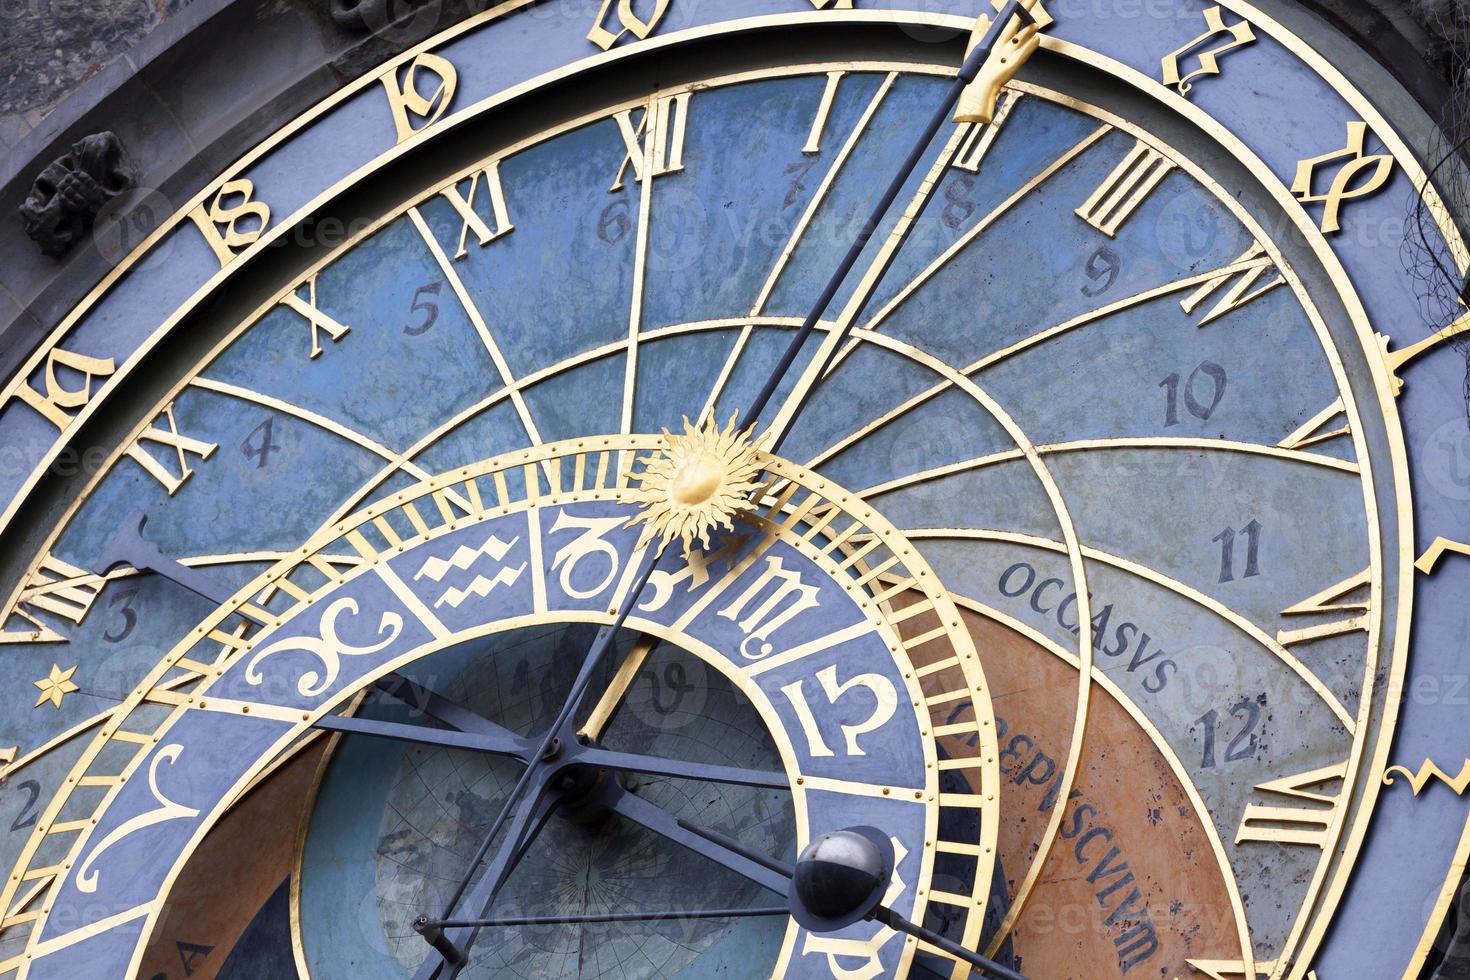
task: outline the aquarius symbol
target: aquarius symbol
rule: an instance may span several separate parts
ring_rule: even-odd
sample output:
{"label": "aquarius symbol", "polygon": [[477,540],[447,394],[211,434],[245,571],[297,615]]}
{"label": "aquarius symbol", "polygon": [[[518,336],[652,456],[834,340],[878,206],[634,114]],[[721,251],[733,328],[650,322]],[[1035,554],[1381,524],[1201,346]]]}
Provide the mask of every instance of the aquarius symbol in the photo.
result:
{"label": "aquarius symbol", "polygon": [[378,644],[356,647],[341,640],[337,631],[337,620],[345,612],[355,617],[360,610],[356,599],[348,597],[334,602],[321,617],[321,638],[303,637],[287,638],[255,654],[246,668],[246,680],[256,687],[265,681],[258,667],[262,661],[278,653],[292,651],[306,652],[322,661],[322,669],[309,671],[299,678],[297,689],[302,697],[314,697],[324,692],[335,682],[340,670],[340,658],[344,656],[360,656],[378,653],[393,643],[402,632],[403,618],[400,614],[384,611],[380,619],[378,635],[384,637]]}
{"label": "aquarius symbol", "polygon": [[117,843],[137,832],[165,822],[196,817],[201,811],[173,802],[158,787],[158,773],[160,764],[166,761],[172,766],[183,751],[184,745],[175,743],[161,747],[151,761],[149,769],[149,789],[159,807],[133,817],[120,825],[105,837],[78,868],[77,889],[89,895],[97,891],[100,871],[93,866],[102,855]]}
{"label": "aquarius symbol", "polygon": [[[493,534],[477,550],[462,545],[447,559],[431,557],[425,561],[414,577],[415,582],[426,577],[440,583],[451,570],[469,571],[483,556],[500,563],[519,541],[519,536],[507,544]],[[492,578],[477,574],[466,589],[448,588],[435,602],[435,608],[448,604],[451,608],[458,608],[471,596],[485,597],[497,587],[514,585],[529,564],[524,562],[516,568],[501,567]]]}

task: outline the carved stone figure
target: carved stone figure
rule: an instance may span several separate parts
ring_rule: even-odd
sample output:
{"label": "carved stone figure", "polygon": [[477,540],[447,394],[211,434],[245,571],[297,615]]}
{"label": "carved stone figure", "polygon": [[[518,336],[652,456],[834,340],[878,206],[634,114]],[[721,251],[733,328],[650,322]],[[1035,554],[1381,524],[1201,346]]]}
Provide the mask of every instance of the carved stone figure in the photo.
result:
{"label": "carved stone figure", "polygon": [[37,178],[19,211],[25,221],[27,235],[37,243],[45,255],[56,259],[67,253],[81,237],[88,233],[102,208],[133,185],[133,178],[126,166],[121,143],[112,132],[88,135],[73,145],[70,151],[47,166]]}

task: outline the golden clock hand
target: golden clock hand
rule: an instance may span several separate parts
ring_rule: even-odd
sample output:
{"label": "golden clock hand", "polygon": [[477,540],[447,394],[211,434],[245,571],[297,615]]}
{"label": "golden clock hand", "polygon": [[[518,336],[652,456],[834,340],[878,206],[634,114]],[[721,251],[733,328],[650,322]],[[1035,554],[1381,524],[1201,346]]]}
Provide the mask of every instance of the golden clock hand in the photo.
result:
{"label": "golden clock hand", "polygon": [[643,666],[660,641],[655,637],[643,633],[625,657],[615,676],[592,709],[586,721],[576,735],[584,744],[598,741],[603,735],[622,704]]}

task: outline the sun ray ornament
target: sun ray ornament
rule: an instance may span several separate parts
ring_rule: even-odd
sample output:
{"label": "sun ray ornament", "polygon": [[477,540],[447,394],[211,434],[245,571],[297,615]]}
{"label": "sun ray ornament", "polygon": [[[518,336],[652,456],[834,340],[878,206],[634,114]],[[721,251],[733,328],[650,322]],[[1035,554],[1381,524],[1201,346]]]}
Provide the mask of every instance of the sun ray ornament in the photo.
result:
{"label": "sun ray ornament", "polygon": [[764,454],[754,436],[754,427],[737,431],[735,413],[723,430],[713,418],[696,427],[685,416],[683,434],[673,434],[666,428],[662,431],[666,446],[657,456],[641,459],[645,467],[632,478],[641,484],[632,496],[643,508],[626,526],[645,525],[637,547],[642,548],[658,538],[659,553],[675,540],[681,540],[687,557],[697,539],[701,548],[710,549],[709,533],[721,528],[733,531],[736,516],[755,507],[752,495],[758,489]]}

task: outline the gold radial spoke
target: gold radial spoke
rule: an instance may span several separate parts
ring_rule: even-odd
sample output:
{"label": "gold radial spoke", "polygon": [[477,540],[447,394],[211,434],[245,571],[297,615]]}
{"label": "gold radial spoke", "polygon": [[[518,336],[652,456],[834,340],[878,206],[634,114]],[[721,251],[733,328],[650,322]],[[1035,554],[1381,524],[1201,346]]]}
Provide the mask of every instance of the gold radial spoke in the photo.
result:
{"label": "gold radial spoke", "polygon": [[642,634],[625,657],[611,682],[593,707],[587,721],[578,733],[591,741],[597,741],[602,737],[625,700],[640,671],[659,642],[658,638]]}

